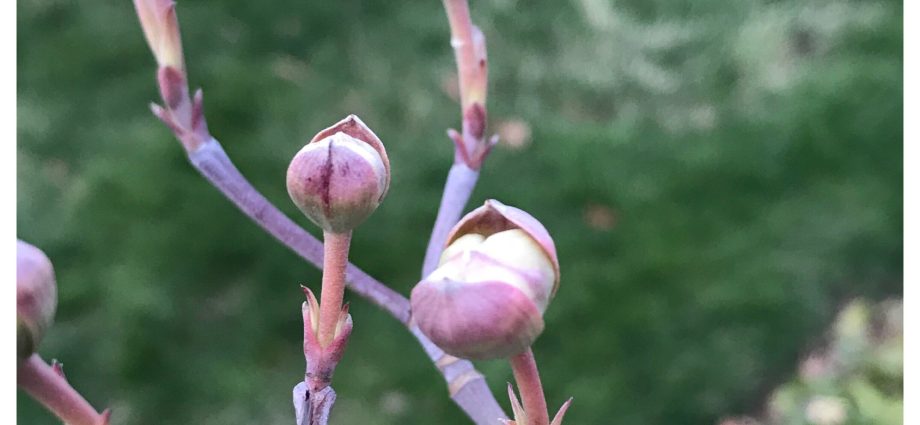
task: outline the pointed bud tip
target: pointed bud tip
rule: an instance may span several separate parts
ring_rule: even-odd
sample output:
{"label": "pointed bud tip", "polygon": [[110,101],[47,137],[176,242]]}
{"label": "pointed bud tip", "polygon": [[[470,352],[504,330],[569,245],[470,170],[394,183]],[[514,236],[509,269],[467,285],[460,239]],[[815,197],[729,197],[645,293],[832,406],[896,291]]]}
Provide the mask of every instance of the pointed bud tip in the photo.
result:
{"label": "pointed bud tip", "polygon": [[508,394],[509,398],[512,408],[512,413],[516,422],[523,424],[526,424],[526,413],[523,408],[515,392],[511,383],[509,381],[508,386]]}
{"label": "pointed bud tip", "polygon": [[567,411],[571,405],[574,397],[570,397],[560,408],[555,416],[552,421],[550,425],[562,425],[563,420],[565,415]]}

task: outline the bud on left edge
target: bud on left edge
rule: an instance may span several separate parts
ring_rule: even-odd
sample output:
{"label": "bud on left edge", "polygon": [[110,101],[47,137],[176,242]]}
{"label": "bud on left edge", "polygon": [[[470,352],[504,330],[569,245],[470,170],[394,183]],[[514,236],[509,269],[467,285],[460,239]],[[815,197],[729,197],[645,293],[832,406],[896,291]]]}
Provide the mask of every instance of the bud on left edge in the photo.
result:
{"label": "bud on left edge", "polygon": [[57,303],[57,295],[55,278],[52,264],[46,255],[39,249],[21,240],[17,240],[17,353],[20,361],[25,359],[35,352],[43,337],[53,321]]}

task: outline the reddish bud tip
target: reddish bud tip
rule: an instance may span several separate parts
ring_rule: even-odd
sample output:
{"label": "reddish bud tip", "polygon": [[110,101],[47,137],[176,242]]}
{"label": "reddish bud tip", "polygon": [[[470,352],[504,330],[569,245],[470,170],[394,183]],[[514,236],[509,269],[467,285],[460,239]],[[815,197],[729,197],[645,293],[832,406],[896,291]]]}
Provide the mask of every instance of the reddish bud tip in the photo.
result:
{"label": "reddish bud tip", "polygon": [[562,425],[563,420],[566,413],[572,403],[573,399],[570,397],[561,407],[555,416],[550,425]]}
{"label": "reddish bud tip", "polygon": [[471,137],[478,141],[479,140],[483,140],[486,126],[486,111],[484,106],[480,103],[477,102],[470,105],[464,112],[464,123],[467,127],[465,129]]}
{"label": "reddish bud tip", "polygon": [[163,66],[158,69],[157,74],[158,85],[161,96],[165,103],[165,106],[169,109],[176,109],[179,105],[186,97],[186,82],[184,74],[179,70],[170,66]]}

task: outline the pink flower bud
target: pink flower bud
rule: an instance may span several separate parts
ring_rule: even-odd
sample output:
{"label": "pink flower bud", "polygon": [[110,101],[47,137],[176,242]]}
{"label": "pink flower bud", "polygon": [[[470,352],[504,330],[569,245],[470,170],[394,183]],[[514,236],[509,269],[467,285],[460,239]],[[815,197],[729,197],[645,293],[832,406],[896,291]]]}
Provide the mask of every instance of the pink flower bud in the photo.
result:
{"label": "pink flower bud", "polygon": [[388,158],[382,142],[357,116],[351,115],[331,127],[320,132],[295,155],[287,171],[287,188],[291,199],[306,216],[326,231],[337,233],[348,232],[364,221],[377,207],[387,192],[390,179],[390,168]]}
{"label": "pink flower bud", "polygon": [[19,360],[25,359],[35,352],[45,333],[52,323],[56,308],[57,298],[55,278],[52,264],[46,255],[39,249],[21,240],[17,240],[17,349]]}
{"label": "pink flower bud", "polygon": [[184,63],[178,21],[175,11],[176,6],[174,0],[134,0],[134,5],[147,41],[160,67],[170,67],[184,73]]}
{"label": "pink flower bud", "polygon": [[413,317],[422,332],[444,351],[455,356],[473,359],[488,359],[512,356],[528,348],[542,331],[544,326],[542,316],[559,286],[559,268],[554,244],[546,229],[534,218],[522,210],[491,200],[468,214],[452,229],[438,267],[412,290],[411,303]]}

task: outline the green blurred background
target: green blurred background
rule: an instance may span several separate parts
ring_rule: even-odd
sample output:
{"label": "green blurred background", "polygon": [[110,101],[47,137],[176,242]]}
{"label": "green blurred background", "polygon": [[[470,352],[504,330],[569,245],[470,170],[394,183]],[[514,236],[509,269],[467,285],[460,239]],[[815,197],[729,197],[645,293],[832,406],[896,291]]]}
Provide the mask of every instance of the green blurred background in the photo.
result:
{"label": "green blurred background", "polygon": [[[759,413],[772,390],[795,375],[801,355],[823,342],[834,315],[846,299],[900,297],[902,285],[902,8],[900,1],[755,0],[473,0],[471,8],[490,45],[490,127],[506,137],[488,160],[469,208],[491,197],[529,211],[544,223],[556,240],[562,266],[562,288],[546,315],[547,328],[535,346],[551,408],[574,396],[567,424],[712,424],[727,416]],[[20,0],[18,4],[18,236],[44,249],[57,267],[60,297],[56,323],[41,349],[42,356],[63,360],[69,379],[97,406],[112,406],[115,424],[292,424],[291,389],[303,374],[300,282],[317,288],[320,274],[252,224],[191,168],[170,132],[148,112],[147,102],[157,99],[152,59],[129,1]],[[453,148],[443,132],[459,122],[453,62],[441,1],[182,0],[178,6],[191,82],[204,88],[209,128],[258,189],[315,234],[287,198],[283,179],[289,159],[313,134],[351,112],[360,115],[385,141],[393,166],[392,190],[380,209],[355,234],[352,257],[358,265],[407,295],[417,278]],[[335,424],[466,424],[465,416],[448,400],[442,380],[410,335],[381,310],[349,294],[356,326],[349,349],[336,374]],[[503,406],[510,371],[504,361],[478,363]],[[19,424],[53,424],[54,420],[20,392]]]}

